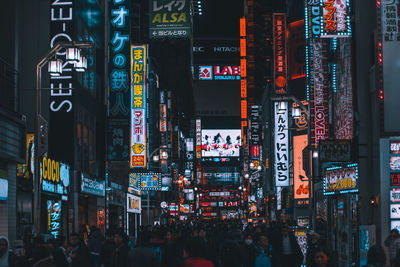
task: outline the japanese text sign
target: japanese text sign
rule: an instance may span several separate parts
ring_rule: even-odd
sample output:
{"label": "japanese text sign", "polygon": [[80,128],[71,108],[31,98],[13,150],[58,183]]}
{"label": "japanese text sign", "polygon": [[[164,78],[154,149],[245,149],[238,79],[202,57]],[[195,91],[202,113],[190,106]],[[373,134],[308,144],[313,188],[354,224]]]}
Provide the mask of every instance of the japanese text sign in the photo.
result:
{"label": "japanese text sign", "polygon": [[132,46],[131,53],[131,72],[132,76],[131,81],[131,129],[130,168],[146,168],[146,148],[147,150],[146,141],[146,90],[147,62],[147,48],[144,44],[140,46]]}
{"label": "japanese text sign", "polygon": [[274,43],[273,41],[274,47],[274,68],[275,90],[275,94],[286,94],[287,70],[287,64],[286,41],[286,18],[285,14],[273,14],[273,33]]}
{"label": "japanese text sign", "polygon": [[150,38],[188,38],[190,35],[190,31],[191,27],[190,22],[190,16],[189,12],[190,8],[190,0],[150,0],[149,3],[149,34]]}
{"label": "japanese text sign", "polygon": [[[275,150],[275,186],[284,187],[289,185],[289,148],[288,123],[288,102],[274,102],[275,125],[274,136],[275,140],[274,144]],[[285,107],[282,109],[283,105]]]}
{"label": "japanese text sign", "polygon": [[129,140],[130,92],[129,58],[130,52],[130,0],[114,0],[110,2],[110,32],[109,53],[110,57],[109,64],[109,101],[108,114],[109,118],[108,137],[108,152],[107,156],[109,160],[115,160],[119,161],[128,159],[129,155]]}
{"label": "japanese text sign", "polygon": [[323,0],[323,10],[321,28],[321,37],[329,37],[333,38],[340,37],[349,37],[351,34],[351,30],[350,17],[349,10],[350,0]]}
{"label": "japanese text sign", "polygon": [[358,164],[350,164],[345,167],[333,167],[329,168],[325,171],[324,182],[324,194],[344,193],[349,192],[356,192],[358,189]]}
{"label": "japanese text sign", "polygon": [[61,233],[62,229],[61,205],[61,201],[49,200],[47,201],[48,221],[48,231],[54,238],[58,238]]}
{"label": "japanese text sign", "polygon": [[400,22],[399,9],[399,0],[383,0],[381,6],[382,31],[383,37],[385,41],[395,41],[399,39],[399,33],[398,35]]}
{"label": "japanese text sign", "polygon": [[293,154],[294,176],[294,199],[300,199],[309,198],[309,187],[308,178],[305,173],[303,169],[303,154],[302,152],[306,147],[308,143],[308,135],[299,135],[293,137]]}

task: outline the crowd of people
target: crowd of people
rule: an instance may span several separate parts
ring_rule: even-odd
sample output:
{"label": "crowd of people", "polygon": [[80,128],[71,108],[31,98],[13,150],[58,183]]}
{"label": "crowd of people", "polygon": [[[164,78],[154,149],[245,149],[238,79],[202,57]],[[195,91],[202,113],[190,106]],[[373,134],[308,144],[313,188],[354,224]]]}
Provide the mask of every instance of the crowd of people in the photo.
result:
{"label": "crowd of people", "polygon": [[[243,226],[241,221],[204,221],[202,222],[181,222],[169,225],[145,226],[141,228],[135,241],[131,241],[122,229],[108,230],[104,234],[94,226],[90,228],[90,232],[85,240],[77,233],[70,234],[68,242],[63,236],[44,240],[43,236],[36,236],[31,244],[19,249],[18,253],[9,252],[9,244],[6,237],[0,237],[0,267],[26,266],[43,267],[129,267],[250,267],[298,267],[302,266],[323,267],[330,267],[337,266],[334,254],[328,249],[320,244],[318,234],[312,231],[308,231],[308,242],[306,256],[301,250],[296,240],[292,229],[286,225],[273,225],[268,227],[264,224]],[[368,266],[386,266],[382,262],[381,248],[374,247],[370,249]]]}

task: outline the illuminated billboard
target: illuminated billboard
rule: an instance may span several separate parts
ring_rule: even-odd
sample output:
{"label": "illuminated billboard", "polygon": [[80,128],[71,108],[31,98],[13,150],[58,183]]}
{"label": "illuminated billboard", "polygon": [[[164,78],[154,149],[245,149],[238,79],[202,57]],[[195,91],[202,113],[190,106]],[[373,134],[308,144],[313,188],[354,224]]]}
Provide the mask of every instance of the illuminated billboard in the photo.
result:
{"label": "illuminated billboard", "polygon": [[350,11],[349,13],[350,4],[350,0],[322,0],[322,14],[321,33],[321,37],[337,38],[338,37],[347,37],[351,36]]}
{"label": "illuminated billboard", "polygon": [[274,102],[275,125],[274,129],[275,165],[275,186],[284,187],[289,185],[289,144],[288,121],[288,102]]}
{"label": "illuminated billboard", "polygon": [[286,14],[273,14],[273,37],[274,43],[273,41],[274,51],[274,70],[275,90],[275,94],[286,94],[287,74],[287,64],[286,41]]}
{"label": "illuminated billboard", "polygon": [[324,140],[328,138],[329,121],[328,120],[328,77],[327,54],[327,46],[325,40],[319,39],[321,40],[312,40],[308,49],[311,62],[308,82],[310,86],[309,99],[310,97],[311,119],[311,145],[317,147],[319,140]]}
{"label": "illuminated billboard", "polygon": [[131,75],[132,73],[131,82],[131,131],[130,154],[130,168],[146,168],[146,152],[147,147],[146,140],[146,100],[147,90],[146,86],[147,68],[147,45],[141,45],[139,46],[131,46]]}
{"label": "illuminated billboard", "polygon": [[199,66],[198,68],[199,72],[198,77],[199,80],[240,80],[240,66],[228,65],[215,65],[213,66]]}
{"label": "illuminated billboard", "polygon": [[191,19],[190,12],[190,2],[185,0],[175,1],[156,0],[152,0],[148,2],[149,4],[149,36],[151,39],[162,38],[188,38],[191,34],[191,27],[190,23]]}
{"label": "illuminated billboard", "polygon": [[161,188],[161,182],[162,182],[160,173],[140,173],[136,174],[139,175],[140,179],[140,189],[143,190],[149,191],[150,190],[160,190]]}
{"label": "illuminated billboard", "polygon": [[358,192],[358,164],[348,164],[347,166],[343,166],[327,168],[325,172],[323,190],[324,188],[324,194],[327,195],[338,193],[342,194],[345,193],[349,193]]}
{"label": "illuminated billboard", "polygon": [[308,178],[305,173],[303,169],[303,154],[302,152],[305,147],[307,147],[308,141],[308,135],[300,135],[298,136],[293,136],[293,160],[294,182],[294,199],[300,199],[309,198],[309,187]]}
{"label": "illuminated billboard", "polygon": [[241,129],[207,129],[202,129],[202,142],[201,147],[202,153],[202,157],[240,157]]}
{"label": "illuminated billboard", "polygon": [[338,58],[337,63],[333,65],[333,70],[336,70],[336,80],[333,81],[334,117],[334,131],[335,139],[353,139],[353,93],[351,69],[351,63],[352,59],[351,54],[351,39],[337,39],[337,52]]}
{"label": "illuminated billboard", "polygon": [[51,159],[44,156],[40,165],[40,169],[41,185],[42,191],[64,195],[68,194],[69,190],[70,180],[70,166],[64,163],[57,161]]}
{"label": "illuminated billboard", "polygon": [[58,238],[62,231],[62,210],[61,201],[51,200],[47,200],[48,224],[48,231],[54,238]]}

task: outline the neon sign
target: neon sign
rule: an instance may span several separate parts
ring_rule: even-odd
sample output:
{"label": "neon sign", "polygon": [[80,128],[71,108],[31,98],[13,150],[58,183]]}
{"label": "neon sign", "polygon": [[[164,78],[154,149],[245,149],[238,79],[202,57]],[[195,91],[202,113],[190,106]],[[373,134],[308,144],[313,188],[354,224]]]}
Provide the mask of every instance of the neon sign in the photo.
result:
{"label": "neon sign", "polygon": [[51,235],[55,238],[57,238],[61,233],[61,201],[48,200],[47,202],[48,218],[48,230]]}
{"label": "neon sign", "polygon": [[287,70],[287,65],[286,42],[286,18],[285,14],[273,14],[273,23],[274,23],[273,27],[274,47],[274,66],[275,88],[275,94],[286,94]]}
{"label": "neon sign", "polygon": [[146,154],[147,150],[146,133],[146,100],[147,90],[146,86],[147,68],[147,46],[143,45],[139,46],[132,46],[131,51],[131,71],[132,75],[131,84],[131,131],[130,168],[146,168]]}
{"label": "neon sign", "polygon": [[351,28],[349,12],[350,6],[350,0],[323,0],[323,10],[321,28],[321,37],[327,37],[331,38],[342,37],[347,37],[351,36]]}

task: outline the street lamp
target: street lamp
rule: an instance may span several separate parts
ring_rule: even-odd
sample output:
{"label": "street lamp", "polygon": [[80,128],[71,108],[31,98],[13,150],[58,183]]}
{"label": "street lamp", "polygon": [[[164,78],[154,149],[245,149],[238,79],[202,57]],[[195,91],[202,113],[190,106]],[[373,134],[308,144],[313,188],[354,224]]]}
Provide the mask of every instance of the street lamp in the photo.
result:
{"label": "street lamp", "polygon": [[[73,48],[78,49],[80,55],[80,49],[89,48],[94,45],[90,42],[59,42],[50,49],[38,62],[36,66],[36,95],[35,118],[35,144],[34,158],[35,163],[34,178],[34,199],[33,203],[34,217],[34,229],[36,234],[39,234],[41,229],[41,199],[40,176],[40,171],[39,158],[41,154],[39,143],[39,136],[40,130],[39,121],[44,120],[41,116],[41,75],[42,67],[48,64],[48,71],[51,76],[60,76],[62,73],[62,69],[63,63],[61,59],[57,59],[57,53],[64,49],[67,49],[66,54],[67,60],[75,60],[72,54],[68,56],[68,49]],[[75,55],[79,53],[75,51]]]}

